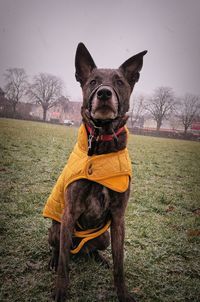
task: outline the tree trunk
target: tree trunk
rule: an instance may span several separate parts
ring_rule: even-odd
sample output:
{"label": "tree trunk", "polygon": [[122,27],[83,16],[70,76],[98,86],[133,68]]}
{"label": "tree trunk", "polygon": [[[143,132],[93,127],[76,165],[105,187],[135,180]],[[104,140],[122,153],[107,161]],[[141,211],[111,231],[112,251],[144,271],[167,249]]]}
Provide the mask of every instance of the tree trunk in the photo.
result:
{"label": "tree trunk", "polygon": [[186,126],[184,126],[184,136],[188,135],[187,134],[188,127]]}
{"label": "tree trunk", "polygon": [[47,109],[43,107],[43,121],[46,121]]}
{"label": "tree trunk", "polygon": [[163,123],[159,120],[158,122],[157,120],[157,124],[156,131],[159,132],[160,130],[160,128],[162,124]]}
{"label": "tree trunk", "polygon": [[16,115],[16,107],[17,103],[15,102],[13,102],[12,105],[13,113],[13,117],[17,116]]}

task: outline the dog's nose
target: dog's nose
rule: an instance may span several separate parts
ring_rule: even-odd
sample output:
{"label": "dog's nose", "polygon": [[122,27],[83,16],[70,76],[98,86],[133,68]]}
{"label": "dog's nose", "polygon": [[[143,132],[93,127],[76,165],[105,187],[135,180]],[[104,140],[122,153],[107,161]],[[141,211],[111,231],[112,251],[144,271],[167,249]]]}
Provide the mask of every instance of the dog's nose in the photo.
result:
{"label": "dog's nose", "polygon": [[106,88],[101,88],[103,89],[98,90],[97,95],[98,99],[101,100],[105,100],[105,101],[111,98],[112,96],[112,91]]}

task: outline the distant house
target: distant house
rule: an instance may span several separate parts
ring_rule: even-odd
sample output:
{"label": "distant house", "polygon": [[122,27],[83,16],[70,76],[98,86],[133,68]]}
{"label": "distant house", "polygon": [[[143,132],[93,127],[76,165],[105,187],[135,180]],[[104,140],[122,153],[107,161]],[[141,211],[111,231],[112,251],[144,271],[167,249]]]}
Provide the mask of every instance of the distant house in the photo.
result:
{"label": "distant house", "polygon": [[129,119],[128,117],[127,123],[127,127],[131,129],[134,128],[143,128],[144,122],[144,117],[142,116],[135,116],[130,113],[128,113]]}
{"label": "distant house", "polygon": [[74,124],[79,125],[81,121],[81,115],[80,113],[82,104],[81,102],[77,102],[71,101],[67,98],[65,97],[61,97],[58,101],[57,105],[48,110],[47,117],[48,121],[49,120],[56,118],[60,120],[58,121],[63,124],[64,120],[69,120],[74,122]]}
{"label": "distant house", "polygon": [[8,116],[12,114],[12,107],[10,103],[6,97],[5,98],[5,93],[1,87],[0,89],[0,116]]}
{"label": "distant house", "polygon": [[[72,121],[74,125],[80,125],[82,119],[81,114],[81,110],[82,102],[71,101],[63,96],[58,99],[58,103],[47,111],[47,116],[46,120],[59,123],[64,123],[65,120]],[[43,110],[41,104],[34,104],[27,102],[20,102],[17,104],[16,111],[17,111],[15,115],[16,118],[28,119],[41,120],[43,119]],[[13,110],[10,102],[5,96],[4,90],[0,88],[0,117],[13,117]]]}
{"label": "distant house", "polygon": [[200,131],[200,121],[197,121],[193,122],[191,126],[191,130]]}
{"label": "distant house", "polygon": [[[67,98],[63,96],[61,97],[60,97],[56,105],[51,108],[47,111],[47,116],[46,120],[49,121],[60,123],[64,123],[65,120],[69,120],[74,122],[75,126],[80,124],[82,119],[80,113],[82,104],[81,102],[77,102],[71,101]],[[34,104],[36,105],[32,105],[32,108],[30,113],[33,118],[38,118],[42,120],[43,114],[42,106],[40,105]]]}
{"label": "distant house", "polygon": [[19,117],[26,119],[29,119],[31,117],[30,114],[33,105],[29,103],[20,102],[18,103],[16,108],[19,115]]}

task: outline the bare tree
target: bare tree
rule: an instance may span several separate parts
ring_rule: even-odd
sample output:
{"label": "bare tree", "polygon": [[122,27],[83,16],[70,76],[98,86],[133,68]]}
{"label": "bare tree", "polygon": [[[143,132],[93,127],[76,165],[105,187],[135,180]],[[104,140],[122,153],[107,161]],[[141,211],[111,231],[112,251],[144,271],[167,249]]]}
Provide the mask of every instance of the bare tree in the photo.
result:
{"label": "bare tree", "polygon": [[186,136],[189,127],[191,126],[193,122],[200,112],[200,97],[195,95],[190,94],[186,94],[183,99],[180,99],[178,109],[178,116],[181,122],[184,127],[184,133]]}
{"label": "bare tree", "polygon": [[44,73],[39,73],[41,74],[36,75],[33,80],[33,84],[31,84],[28,91],[28,95],[30,96],[31,100],[42,106],[43,110],[43,119],[45,122],[46,118],[46,115],[48,110],[57,104],[58,100],[62,93],[63,84],[61,79],[53,75]]}
{"label": "bare tree", "polygon": [[140,95],[133,100],[132,104],[132,108],[130,114],[131,128],[133,129],[136,124],[141,120],[143,120],[144,116],[145,109],[144,100],[144,96],[142,95]]}
{"label": "bare tree", "polygon": [[22,99],[26,92],[27,86],[27,76],[25,70],[22,68],[14,68],[10,69],[7,69],[5,75],[4,73],[5,85],[4,89],[5,95],[11,105],[13,110],[13,114],[15,115],[16,111],[16,107],[20,100]]}
{"label": "bare tree", "polygon": [[151,114],[152,118],[156,121],[157,127],[157,131],[159,131],[163,121],[163,119],[167,119],[170,113],[172,113],[175,107],[175,101],[174,94],[172,88],[168,87],[158,87],[155,91],[154,95],[150,98],[148,103],[145,107],[147,111]]}

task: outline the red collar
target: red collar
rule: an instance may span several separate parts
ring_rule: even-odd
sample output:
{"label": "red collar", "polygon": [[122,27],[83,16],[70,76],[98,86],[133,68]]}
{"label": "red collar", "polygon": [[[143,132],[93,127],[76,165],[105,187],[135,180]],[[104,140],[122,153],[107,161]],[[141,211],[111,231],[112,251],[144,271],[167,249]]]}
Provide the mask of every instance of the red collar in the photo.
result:
{"label": "red collar", "polygon": [[[111,134],[103,134],[96,137],[96,141],[101,140],[99,141],[104,141],[106,142],[111,141],[115,138],[114,137],[118,136],[121,132],[125,130],[125,127],[122,127],[118,129],[115,133]],[[95,137],[95,134],[93,129],[87,124],[85,124],[86,127],[89,133],[92,137]]]}

